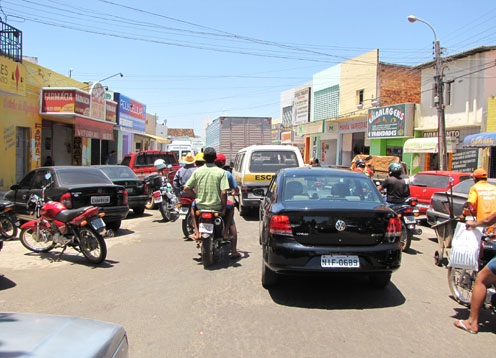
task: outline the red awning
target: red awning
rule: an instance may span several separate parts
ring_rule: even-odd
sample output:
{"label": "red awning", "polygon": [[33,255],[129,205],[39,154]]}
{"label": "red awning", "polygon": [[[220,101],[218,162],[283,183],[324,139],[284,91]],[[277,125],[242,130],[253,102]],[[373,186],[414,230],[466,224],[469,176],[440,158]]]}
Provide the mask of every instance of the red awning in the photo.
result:
{"label": "red awning", "polygon": [[82,118],[76,116],[75,123],[75,136],[97,139],[106,140],[113,140],[113,124]]}

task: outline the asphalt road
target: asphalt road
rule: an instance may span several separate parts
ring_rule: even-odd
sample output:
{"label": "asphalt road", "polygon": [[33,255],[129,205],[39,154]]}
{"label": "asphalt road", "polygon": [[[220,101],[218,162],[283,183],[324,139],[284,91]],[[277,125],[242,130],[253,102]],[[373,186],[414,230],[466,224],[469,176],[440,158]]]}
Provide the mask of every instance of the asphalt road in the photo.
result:
{"label": "asphalt road", "polygon": [[116,237],[107,239],[108,251],[107,261],[103,265],[95,267],[87,263],[83,256],[69,249],[58,261],[57,251],[42,255],[29,252],[17,241],[8,241],[0,254],[0,312],[30,312],[72,315],[118,323],[124,326],[128,334],[131,357],[370,357],[485,357],[493,355],[496,329],[496,318],[483,311],[479,335],[471,335],[453,327],[454,318],[466,318],[469,311],[451,299],[446,277],[447,269],[434,266],[432,256],[437,247],[434,231],[423,226],[424,233],[413,242],[410,252],[403,255],[402,266],[393,276],[390,284],[383,290],[373,289],[363,277],[337,277],[325,279],[285,279],[282,285],[269,291],[262,288],[260,281],[261,263],[261,250],[258,243],[258,222],[255,216],[247,219],[236,216],[239,233],[239,248],[244,257],[208,270],[203,269],[195,243],[182,239],[181,222],[163,223],[158,211],[147,211],[143,217],[129,217]]}

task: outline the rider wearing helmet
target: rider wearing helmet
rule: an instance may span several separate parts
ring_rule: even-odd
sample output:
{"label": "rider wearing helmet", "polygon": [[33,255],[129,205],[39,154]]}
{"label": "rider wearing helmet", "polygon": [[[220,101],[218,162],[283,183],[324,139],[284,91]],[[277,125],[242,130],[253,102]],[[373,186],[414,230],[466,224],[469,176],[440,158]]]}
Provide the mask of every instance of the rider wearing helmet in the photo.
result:
{"label": "rider wearing helmet", "polygon": [[379,191],[386,190],[387,194],[387,203],[401,203],[405,201],[410,195],[409,185],[405,180],[401,178],[402,172],[402,168],[401,164],[397,162],[394,162],[389,165],[389,169],[388,171],[389,177],[385,179],[383,183],[378,187]]}
{"label": "rider wearing helmet", "polygon": [[200,167],[204,165],[205,163],[204,154],[203,152],[199,152],[196,156],[195,159],[195,163],[196,167]]}
{"label": "rider wearing helmet", "polygon": [[364,174],[369,177],[373,176],[372,175],[372,171],[370,168],[366,168],[366,164],[364,159],[361,158],[357,158],[355,162],[355,167],[354,171],[356,172],[360,172]]}
{"label": "rider wearing helmet", "polygon": [[[478,222],[483,220],[496,211],[496,186],[492,185],[487,182],[488,173],[485,169],[479,168],[474,171],[471,176],[472,176],[475,184],[470,188],[468,198],[464,206],[462,217],[467,216],[476,216]],[[493,232],[494,228],[492,225],[488,231],[489,233]]]}

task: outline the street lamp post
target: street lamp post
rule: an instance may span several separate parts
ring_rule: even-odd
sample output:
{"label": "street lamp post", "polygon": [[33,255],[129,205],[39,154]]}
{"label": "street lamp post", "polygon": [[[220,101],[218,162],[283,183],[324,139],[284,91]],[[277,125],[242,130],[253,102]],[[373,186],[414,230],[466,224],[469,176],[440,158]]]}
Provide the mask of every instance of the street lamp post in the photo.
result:
{"label": "street lamp post", "polygon": [[408,16],[408,21],[413,22],[419,21],[427,25],[432,31],[434,35],[435,53],[435,75],[434,77],[436,92],[434,100],[437,110],[438,124],[438,135],[439,169],[442,170],[447,170],[447,159],[446,136],[445,114],[444,110],[443,95],[442,68],[442,64],[440,44],[437,38],[434,28],[427,22],[412,15]]}

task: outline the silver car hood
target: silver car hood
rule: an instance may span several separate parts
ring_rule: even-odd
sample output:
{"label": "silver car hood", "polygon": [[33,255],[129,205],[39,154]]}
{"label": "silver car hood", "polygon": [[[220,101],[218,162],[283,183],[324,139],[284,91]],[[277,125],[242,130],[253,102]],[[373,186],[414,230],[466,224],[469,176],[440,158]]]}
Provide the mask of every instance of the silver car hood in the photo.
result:
{"label": "silver car hood", "polygon": [[8,313],[0,313],[0,356],[13,357],[96,357],[128,357],[128,349],[127,336],[123,327],[117,324],[76,317],[42,314]]}

